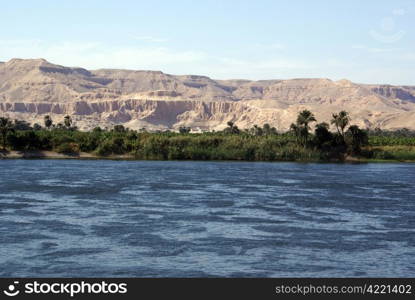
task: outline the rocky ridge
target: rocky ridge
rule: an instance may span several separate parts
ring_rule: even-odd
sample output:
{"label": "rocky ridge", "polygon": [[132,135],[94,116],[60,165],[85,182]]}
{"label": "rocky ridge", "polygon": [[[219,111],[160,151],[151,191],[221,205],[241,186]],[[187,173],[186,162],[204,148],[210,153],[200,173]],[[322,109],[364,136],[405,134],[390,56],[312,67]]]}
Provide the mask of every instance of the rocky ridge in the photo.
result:
{"label": "rocky ridge", "polygon": [[149,129],[176,129],[180,126],[189,126],[197,130],[222,129],[228,121],[232,121],[242,128],[268,123],[280,130],[286,130],[295,119],[297,112],[303,109],[309,109],[314,112],[319,121],[329,121],[332,113],[341,110],[349,111],[354,123],[364,127],[389,129],[406,128],[415,129],[415,86],[369,85],[353,83],[347,80],[333,81],[329,79],[304,79],[251,81],[247,80],[214,80],[205,76],[189,75],[172,75],[157,71],[140,71],[111,69],[93,70],[66,67],[53,64],[43,59],[14,59],[0,64],[0,115],[6,115],[12,118],[24,119],[32,123],[41,123],[45,114],[51,115],[55,122],[61,121],[66,114],[70,114],[82,130],[90,129],[96,126],[110,127],[115,124],[121,124],[134,129],[145,127]]}

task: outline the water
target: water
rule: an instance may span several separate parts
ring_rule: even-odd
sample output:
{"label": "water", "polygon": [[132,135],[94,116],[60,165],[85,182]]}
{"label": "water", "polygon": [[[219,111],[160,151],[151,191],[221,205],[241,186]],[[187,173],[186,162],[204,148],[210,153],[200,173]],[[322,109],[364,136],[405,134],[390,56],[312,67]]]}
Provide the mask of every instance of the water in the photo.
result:
{"label": "water", "polygon": [[303,277],[386,276],[413,277],[415,273],[415,164],[314,164],[280,163],[87,161],[75,160],[2,160],[0,166],[0,276],[67,277],[71,276],[178,277],[232,276],[237,277]]}

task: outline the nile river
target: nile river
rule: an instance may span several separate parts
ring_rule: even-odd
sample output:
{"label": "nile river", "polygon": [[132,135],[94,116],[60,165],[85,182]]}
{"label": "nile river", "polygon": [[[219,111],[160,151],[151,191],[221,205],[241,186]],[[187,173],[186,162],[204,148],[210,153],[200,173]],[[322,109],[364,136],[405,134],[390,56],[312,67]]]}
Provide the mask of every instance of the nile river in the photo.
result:
{"label": "nile river", "polygon": [[393,277],[414,277],[415,270],[415,164],[333,164],[202,162],[176,162],[87,160],[1,160],[0,165],[0,276],[67,277],[209,277],[342,277],[346,276]]}

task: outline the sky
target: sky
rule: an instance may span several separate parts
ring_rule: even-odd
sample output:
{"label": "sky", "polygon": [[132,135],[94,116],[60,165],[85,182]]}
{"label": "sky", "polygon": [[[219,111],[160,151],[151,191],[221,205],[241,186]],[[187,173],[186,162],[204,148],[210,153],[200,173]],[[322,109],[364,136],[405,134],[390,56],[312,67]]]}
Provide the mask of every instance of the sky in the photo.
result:
{"label": "sky", "polygon": [[147,70],[158,70],[173,74],[197,74],[219,79],[251,79],[328,78],[333,80],[346,79],[361,83],[379,83],[415,85],[415,0],[320,1],[294,0],[287,1],[269,0],[244,1],[220,0],[189,1],[185,0],[165,1],[118,0],[24,1],[0,0],[0,61],[7,61],[12,58],[44,58],[53,63],[68,66],[77,66],[89,69],[116,68]]}

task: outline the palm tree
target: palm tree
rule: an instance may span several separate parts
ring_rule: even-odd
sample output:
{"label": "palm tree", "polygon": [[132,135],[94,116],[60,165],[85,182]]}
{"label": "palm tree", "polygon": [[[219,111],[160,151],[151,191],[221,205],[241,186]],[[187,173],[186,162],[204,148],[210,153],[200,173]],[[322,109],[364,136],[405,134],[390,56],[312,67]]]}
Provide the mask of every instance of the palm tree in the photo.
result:
{"label": "palm tree", "polygon": [[228,122],[227,123],[228,127],[224,129],[226,130],[223,130],[227,133],[235,134],[239,134],[240,132],[239,128],[232,122],[230,121]]}
{"label": "palm tree", "polygon": [[315,130],[328,130],[329,128],[329,124],[325,122],[320,123],[316,124],[315,128],[317,129]]}
{"label": "palm tree", "polygon": [[263,126],[263,131],[265,135],[270,135],[271,133],[271,126],[267,123],[266,122]]}
{"label": "palm tree", "polygon": [[234,125],[234,122],[230,121],[228,121],[227,124],[230,129],[232,129]]}
{"label": "palm tree", "polygon": [[252,127],[251,131],[252,129],[252,135],[257,136],[262,136],[263,134],[263,129],[257,125],[256,124]]}
{"label": "palm tree", "polygon": [[7,134],[11,131],[13,130],[13,124],[10,119],[4,117],[0,117],[0,133],[2,137],[2,144],[3,150],[6,150],[6,144]]}
{"label": "palm tree", "polygon": [[300,141],[300,128],[297,124],[293,123],[290,126],[290,130],[292,131],[296,138],[298,144]]}
{"label": "palm tree", "polygon": [[47,114],[44,118],[44,123],[47,128],[50,129],[51,125],[52,127],[53,122],[50,116],[48,115]]}
{"label": "palm tree", "polygon": [[70,128],[72,124],[72,118],[68,115],[67,114],[64,118],[64,121],[65,127]]}
{"label": "palm tree", "polygon": [[179,133],[183,134],[187,134],[190,133],[191,129],[191,127],[180,126],[179,129]]}
{"label": "palm tree", "polygon": [[366,131],[362,130],[356,125],[351,125],[346,133],[349,138],[350,136],[350,142],[352,150],[353,153],[358,154],[361,152],[361,147],[368,144],[368,136]]}
{"label": "palm tree", "polygon": [[308,141],[309,131],[310,129],[309,124],[312,122],[316,122],[316,119],[314,115],[311,111],[307,110],[302,110],[299,114],[297,118],[297,126],[298,126],[300,130],[299,131],[301,138],[302,138],[304,147],[305,147]]}
{"label": "palm tree", "polygon": [[314,143],[315,143],[317,147],[321,149],[325,143],[329,143],[332,139],[332,135],[330,131],[329,130],[329,124],[325,122],[321,122],[323,123],[316,124],[315,128],[314,137]]}
{"label": "palm tree", "polygon": [[348,125],[350,121],[350,119],[349,115],[346,111],[342,111],[338,114],[333,114],[332,117],[331,124],[334,124],[340,136],[341,135],[343,139],[344,141],[344,135],[345,129]]}
{"label": "palm tree", "polygon": [[309,123],[317,121],[316,120],[314,115],[311,111],[307,110],[304,110],[300,112],[297,118],[297,123],[298,125],[302,125],[308,129],[309,129]]}

